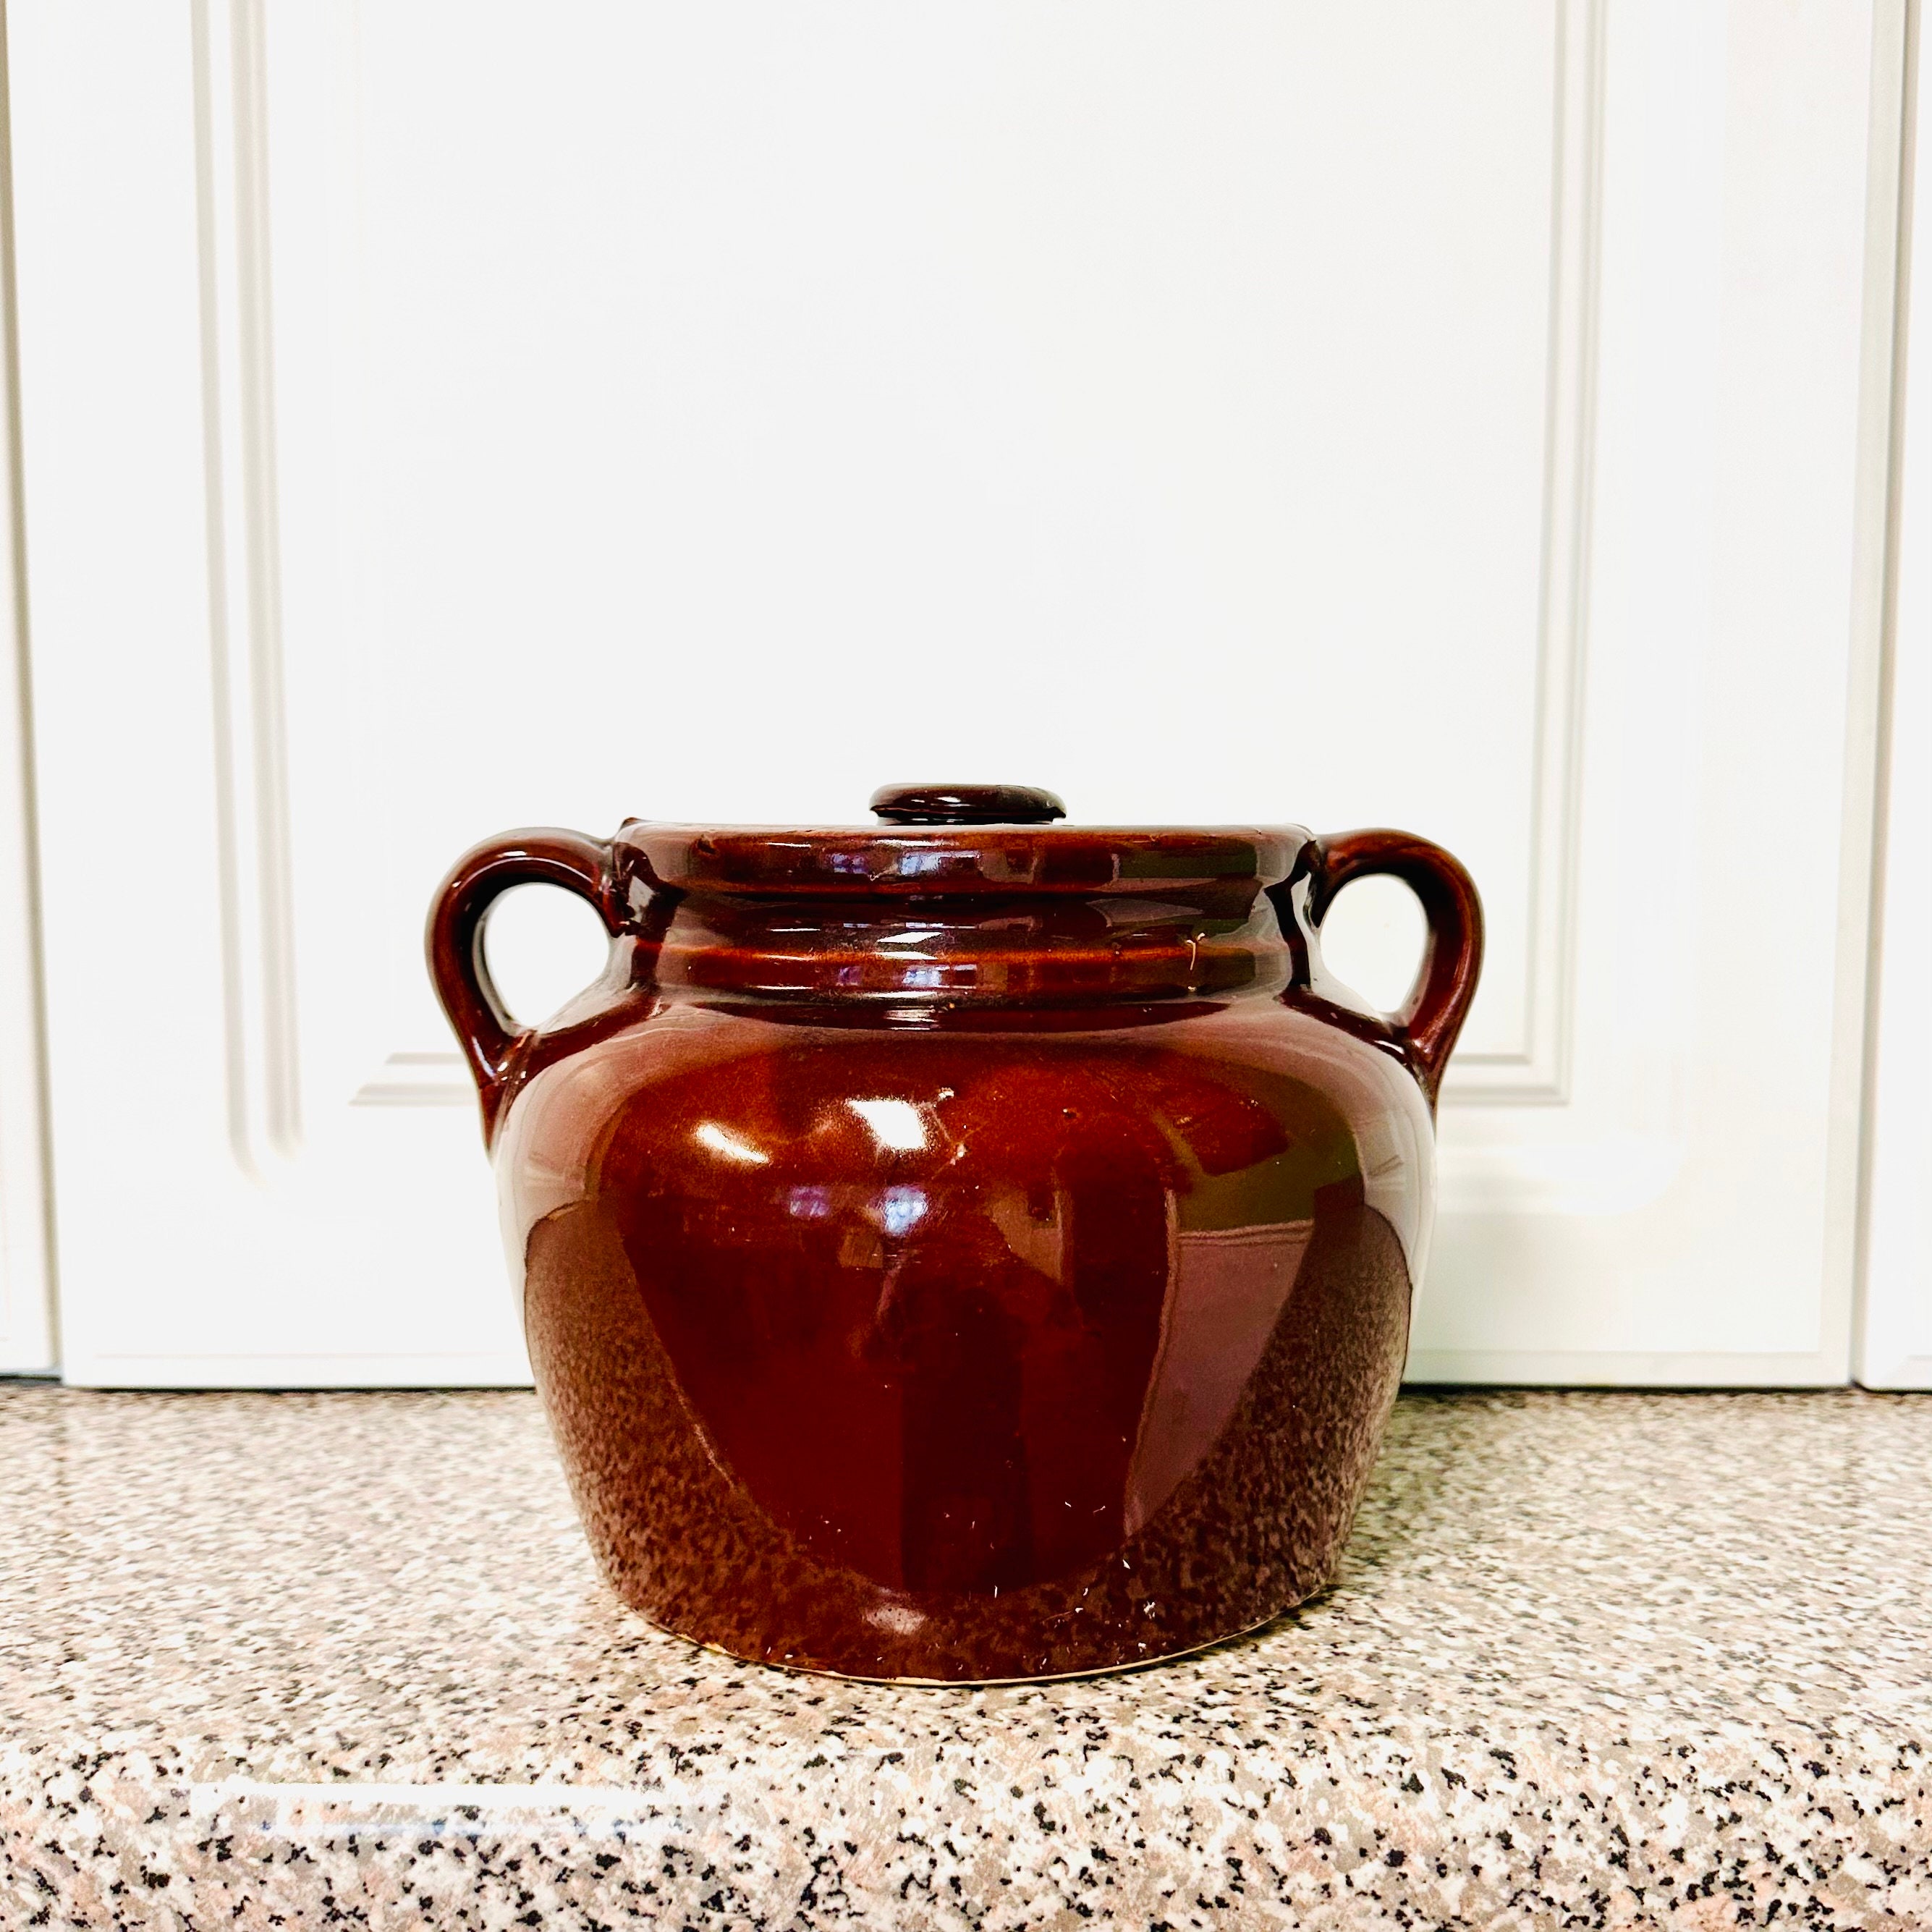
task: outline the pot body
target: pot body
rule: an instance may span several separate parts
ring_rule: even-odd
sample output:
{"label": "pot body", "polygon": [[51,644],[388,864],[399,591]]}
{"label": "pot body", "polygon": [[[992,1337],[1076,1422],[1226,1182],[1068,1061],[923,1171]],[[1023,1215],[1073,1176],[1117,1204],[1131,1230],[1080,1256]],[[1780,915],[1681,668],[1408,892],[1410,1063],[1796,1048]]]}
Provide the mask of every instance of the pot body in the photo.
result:
{"label": "pot body", "polygon": [[[1051,1002],[841,998],[842,964],[816,986],[748,990],[721,941],[718,904],[660,890],[655,924],[617,905],[610,976],[550,1030],[513,1041],[490,1104],[502,1220],[536,1376],[590,1540],[613,1587],[654,1623],[742,1658],[863,1677],[967,1682],[1044,1677],[1136,1664],[1198,1647],[1272,1618],[1328,1581],[1364,1490],[1398,1383],[1434,1200],[1431,1088],[1389,1027],[1335,1003],[1297,963],[1295,906],[1251,892],[1234,938],[1256,970],[1210,997],[1065,994]],[[757,916],[766,930],[813,923],[767,904]],[[925,957],[948,957],[926,916]]]}

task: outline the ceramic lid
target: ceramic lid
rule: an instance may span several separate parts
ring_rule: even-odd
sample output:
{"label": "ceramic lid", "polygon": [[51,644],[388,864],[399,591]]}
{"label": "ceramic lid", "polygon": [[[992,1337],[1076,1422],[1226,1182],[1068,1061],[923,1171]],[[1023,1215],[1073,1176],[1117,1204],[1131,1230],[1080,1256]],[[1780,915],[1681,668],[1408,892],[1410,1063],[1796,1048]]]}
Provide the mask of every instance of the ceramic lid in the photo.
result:
{"label": "ceramic lid", "polygon": [[1251,882],[1252,889],[1284,880],[1309,835],[1298,827],[1081,826],[1063,824],[1066,808],[1054,794],[1033,786],[898,783],[880,788],[870,802],[880,825],[824,828],[704,827],[632,820],[621,830],[616,844],[646,885],[682,890],[746,895],[892,894],[902,896],[1174,892]]}

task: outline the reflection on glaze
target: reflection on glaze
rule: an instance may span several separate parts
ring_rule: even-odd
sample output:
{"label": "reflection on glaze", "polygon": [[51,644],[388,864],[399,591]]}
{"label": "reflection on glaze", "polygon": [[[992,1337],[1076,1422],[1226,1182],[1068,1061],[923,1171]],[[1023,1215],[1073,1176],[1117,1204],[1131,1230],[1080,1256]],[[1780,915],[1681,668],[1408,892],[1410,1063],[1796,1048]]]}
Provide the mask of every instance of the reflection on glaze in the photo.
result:
{"label": "reflection on glaze", "polygon": [[1138,1532],[1205,1458],[1232,1418],[1293,1288],[1315,1226],[1312,1218],[1260,1226],[1180,1233],[1162,1310],[1161,1334],[1128,1473],[1124,1528],[1130,1536]]}
{"label": "reflection on glaze", "polygon": [[769,1156],[734,1136],[730,1130],[709,1120],[700,1122],[693,1131],[694,1140],[733,1162],[760,1167],[768,1163]]}
{"label": "reflection on glaze", "polygon": [[927,1143],[926,1126],[918,1105],[900,1097],[849,1100],[846,1105],[863,1120],[882,1150],[913,1151],[924,1148]]}

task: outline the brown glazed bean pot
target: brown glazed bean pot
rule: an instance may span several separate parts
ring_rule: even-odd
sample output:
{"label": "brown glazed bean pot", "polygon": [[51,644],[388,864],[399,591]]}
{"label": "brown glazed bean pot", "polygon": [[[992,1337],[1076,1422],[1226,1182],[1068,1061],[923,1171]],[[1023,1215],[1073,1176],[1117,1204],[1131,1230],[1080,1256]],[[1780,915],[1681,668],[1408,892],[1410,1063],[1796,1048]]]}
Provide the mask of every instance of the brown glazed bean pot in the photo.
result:
{"label": "brown glazed bean pot", "polygon": [[[478,1085],[534,1372],[590,1542],[617,1593],[656,1624],[744,1659],[873,1678],[983,1682],[1097,1671],[1173,1656],[1270,1619],[1327,1581],[1364,1490],[1396,1387],[1433,1207],[1433,1097],[1479,970],[1481,914],[1467,874],[1438,848],[1391,831],[1317,838],[1297,828],[1075,829],[1050,794],[1017,787],[891,788],[874,800],[880,826],[802,831],[626,824],[608,844],[566,831],[524,831],[478,846],[440,889],[428,928],[434,982]],[[502,890],[531,880],[566,886],[596,905],[612,936],[607,974],[541,1030],[512,1023],[484,967],[482,921]],[[1318,933],[1336,890],[1371,872],[1401,878],[1421,898],[1430,938],[1414,993],[1399,1016],[1376,1014],[1323,972]]]}

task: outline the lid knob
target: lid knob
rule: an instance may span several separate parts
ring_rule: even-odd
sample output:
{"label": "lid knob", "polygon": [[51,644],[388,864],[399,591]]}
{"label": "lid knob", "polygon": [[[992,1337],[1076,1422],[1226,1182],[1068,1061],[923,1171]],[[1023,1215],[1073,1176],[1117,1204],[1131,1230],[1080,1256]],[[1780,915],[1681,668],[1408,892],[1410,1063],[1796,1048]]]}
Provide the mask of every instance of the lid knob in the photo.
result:
{"label": "lid knob", "polygon": [[900,784],[883,786],[871,797],[870,808],[876,816],[891,824],[908,825],[1036,824],[1064,818],[1066,808],[1054,794],[1039,788],[993,784]]}

